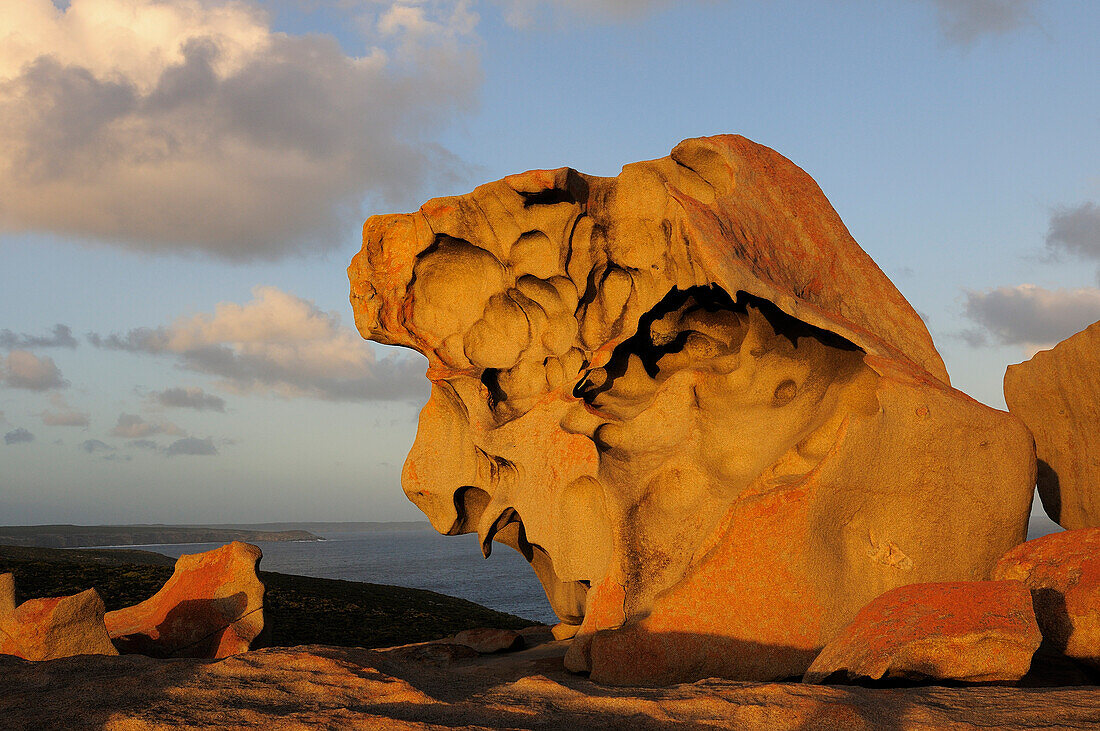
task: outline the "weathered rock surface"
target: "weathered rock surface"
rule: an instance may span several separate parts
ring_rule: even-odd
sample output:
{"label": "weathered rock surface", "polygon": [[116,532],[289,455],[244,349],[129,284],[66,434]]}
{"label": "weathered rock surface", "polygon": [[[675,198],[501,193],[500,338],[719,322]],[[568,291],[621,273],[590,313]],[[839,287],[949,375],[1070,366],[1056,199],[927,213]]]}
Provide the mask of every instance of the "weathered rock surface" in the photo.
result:
{"label": "weathered rock surface", "polygon": [[567,662],[609,683],[667,683],[708,676],[768,680],[799,675],[863,605],[886,590],[909,583],[985,579],[999,556],[1024,539],[1036,469],[1031,437],[1017,418],[982,405],[953,389],[924,324],[892,284],[857,245],[811,177],[776,152],[734,135],[685,140],[667,158],[627,165],[617,178],[598,178],[567,169],[532,171],[479,187],[466,196],[427,201],[416,214],[376,216],[365,223],[363,247],[348,269],[358,330],[369,339],[413,348],[427,355],[432,392],[403,472],[403,489],[443,534],[477,532],[487,555],[494,541],[517,549],[529,560],[564,626],[579,625]]}
{"label": "weathered rock surface", "polygon": [[455,642],[468,647],[482,654],[488,654],[521,649],[525,646],[523,636],[518,632],[513,630],[489,628],[475,628],[457,633],[454,638]]}
{"label": "weathered rock surface", "polygon": [[234,542],[211,551],[180,557],[168,582],[152,598],[131,607],[106,613],[105,619],[108,633],[120,651],[160,657],[186,657],[219,658],[246,651],[263,629],[263,603],[264,587],[255,572],[262,555],[260,549],[250,544]]}
{"label": "weathered rock surface", "polygon": [[48,660],[76,655],[117,655],[104,624],[104,604],[93,588],[72,596],[31,600],[15,606],[13,574],[2,574],[0,578],[0,655],[10,655],[33,661]]}
{"label": "weathered rock surface", "polygon": [[1084,661],[1100,669],[1100,527],[1052,534],[1024,543],[1008,552],[998,563],[993,574],[994,578],[1021,581],[1031,589],[1037,621],[1044,637],[1057,650],[1072,658]]}
{"label": "weathered rock surface", "polygon": [[1004,394],[1010,412],[1021,418],[1034,435],[1039,463],[1037,486],[1044,508],[1051,519],[1068,529],[1100,527],[1100,375],[1100,321],[1048,350],[1040,351],[1028,361],[1008,367],[1004,380]]}
{"label": "weathered rock surface", "polygon": [[1100,725],[1100,695],[1095,688],[1010,689],[1001,687],[884,689],[739,682],[713,679],[662,689],[608,688],[563,671],[561,657],[566,644],[558,641],[511,654],[474,657],[443,664],[418,660],[424,645],[379,651],[314,646],[258,650],[215,662],[191,659],[157,660],[139,656],[69,658],[40,664],[0,657],[0,715],[6,727],[126,730],[207,727],[221,728],[432,729],[456,728],[577,729],[662,729],[669,728],[900,730],[907,729],[1084,729]]}
{"label": "weathered rock surface", "polygon": [[807,683],[892,679],[921,680],[927,679],[985,683],[1018,681],[1028,673],[1042,639],[1032,608],[1031,595],[1025,585],[1018,581],[982,581],[906,585],[885,593],[860,610],[851,624],[818,655],[802,680]]}

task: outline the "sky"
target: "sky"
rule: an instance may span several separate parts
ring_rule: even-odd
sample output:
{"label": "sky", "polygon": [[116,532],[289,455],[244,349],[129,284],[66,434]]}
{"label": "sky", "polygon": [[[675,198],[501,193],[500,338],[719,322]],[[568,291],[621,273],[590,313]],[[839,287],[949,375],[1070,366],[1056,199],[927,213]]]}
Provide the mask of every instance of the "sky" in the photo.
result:
{"label": "sky", "polygon": [[352,326],[346,272],[367,215],[415,210],[422,202],[527,169],[568,166],[594,175],[616,175],[625,163],[665,156],[682,138],[736,132],[777,150],[813,175],[856,239],[925,318],[957,389],[1001,409],[1003,370],[1100,319],[1100,43],[1100,3],[1061,0],[163,0],[9,0],[0,7],[0,524],[161,522],[166,523],[419,519],[398,481],[428,389],[421,355],[363,341]]}

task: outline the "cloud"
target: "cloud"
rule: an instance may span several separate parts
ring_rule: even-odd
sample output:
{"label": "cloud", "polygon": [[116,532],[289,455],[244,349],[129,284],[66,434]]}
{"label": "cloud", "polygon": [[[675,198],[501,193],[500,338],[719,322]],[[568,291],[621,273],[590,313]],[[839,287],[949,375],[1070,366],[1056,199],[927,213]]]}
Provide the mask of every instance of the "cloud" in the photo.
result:
{"label": "cloud", "polygon": [[10,387],[38,391],[60,388],[65,388],[69,385],[52,359],[46,356],[38,356],[26,350],[12,350],[5,359],[0,359],[0,381]]}
{"label": "cloud", "polygon": [[218,452],[211,438],[201,439],[189,437],[174,441],[167,449],[167,456],[189,455],[200,456],[210,456],[217,455]]}
{"label": "cloud", "polygon": [[180,318],[168,326],[134,329],[125,334],[91,335],[88,340],[98,347],[140,353],[171,355],[185,369],[217,377],[221,387],[236,393],[271,393],[288,398],[306,397],[337,401],[398,401],[422,398],[425,390],[422,365],[411,357],[376,359],[369,345],[355,331],[342,325],[338,313],[321,311],[314,303],[273,287],[253,288],[253,300],[243,305],[229,302],[217,305],[213,313]]}
{"label": "cloud", "polygon": [[[964,314],[983,328],[998,343],[1010,345],[1031,345],[1048,346],[1061,341],[1100,319],[1100,289],[1090,288],[1047,290],[1029,283],[1013,287],[1003,287],[983,292],[967,292],[964,307]],[[971,333],[967,342],[980,344],[981,339],[971,331],[965,331]]]}
{"label": "cloud", "polygon": [[929,0],[936,10],[940,30],[947,41],[964,46],[970,46],[983,36],[1004,35],[1034,22],[1033,10],[1039,0]]}
{"label": "cloud", "polygon": [[263,6],[254,0],[76,0],[59,9],[51,0],[0,2],[0,30],[0,51],[0,230],[51,232],[145,251],[202,252],[231,260],[272,259],[296,250],[330,248],[346,238],[346,221],[362,219],[364,198],[374,196],[394,205],[407,205],[427,180],[456,174],[455,158],[431,141],[457,114],[472,108],[481,77],[473,34],[477,18],[463,1],[375,3],[377,22],[366,24],[373,46],[361,56],[346,55],[334,37],[321,34],[295,35],[273,31]]}
{"label": "cloud", "polygon": [[6,445],[10,445],[33,442],[35,438],[34,434],[24,428],[18,428],[8,432],[4,436],[4,441]]}
{"label": "cloud", "polygon": [[158,444],[154,441],[146,439],[138,439],[129,442],[129,446],[140,449],[152,450],[153,451],[159,450]]}
{"label": "cloud", "polygon": [[1086,202],[1076,206],[1054,208],[1051,214],[1049,226],[1045,241],[1048,248],[1053,253],[1067,253],[1082,259],[1100,260],[1100,208],[1094,202]]}
{"label": "cloud", "polygon": [[116,425],[111,432],[112,436],[130,439],[139,439],[162,433],[170,435],[182,435],[183,431],[177,426],[168,422],[151,423],[146,421],[139,415],[122,413],[118,418]]}
{"label": "cloud", "polygon": [[98,439],[91,439],[83,441],[79,446],[80,449],[90,454],[96,454],[114,452],[115,448]]}
{"label": "cloud", "polygon": [[68,404],[62,396],[56,393],[50,398],[55,410],[42,412],[41,417],[43,424],[49,426],[60,426],[87,427],[90,423],[90,417],[88,413],[79,411]]}
{"label": "cloud", "polygon": [[57,347],[76,348],[78,343],[72,335],[71,330],[68,326],[61,324],[56,324],[48,336],[37,336],[26,334],[17,334],[8,329],[0,329],[0,349],[23,349],[39,347]]}
{"label": "cloud", "polygon": [[201,387],[176,387],[150,394],[150,398],[159,405],[171,408],[187,408],[202,411],[206,410],[224,412],[225,408],[225,400],[219,397],[205,392]]}
{"label": "cloud", "polygon": [[560,19],[567,13],[590,21],[605,22],[618,22],[640,19],[652,13],[682,4],[676,0],[552,0],[494,0],[496,4],[502,7],[506,23],[515,28],[523,28],[531,26],[544,19],[548,13]]}

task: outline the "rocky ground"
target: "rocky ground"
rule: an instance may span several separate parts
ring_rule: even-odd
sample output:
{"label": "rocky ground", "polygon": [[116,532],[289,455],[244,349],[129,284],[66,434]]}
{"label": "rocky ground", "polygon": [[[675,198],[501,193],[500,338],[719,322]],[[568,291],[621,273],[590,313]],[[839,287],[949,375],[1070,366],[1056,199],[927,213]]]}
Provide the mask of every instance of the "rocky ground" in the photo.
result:
{"label": "rocky ground", "polygon": [[435,729],[452,728],[576,729],[599,728],[643,729],[672,728],[801,729],[1079,729],[1100,727],[1100,695],[1095,687],[1060,688],[958,687],[877,688],[708,680],[665,688],[611,688],[562,670],[565,643],[553,641],[544,627],[524,630],[529,648],[516,653],[480,656],[466,647],[438,642],[375,650],[313,646],[262,649],[223,660],[156,660],[141,656],[86,656],[36,663],[0,656],[0,726],[13,729],[46,728],[162,729],[200,727]]}

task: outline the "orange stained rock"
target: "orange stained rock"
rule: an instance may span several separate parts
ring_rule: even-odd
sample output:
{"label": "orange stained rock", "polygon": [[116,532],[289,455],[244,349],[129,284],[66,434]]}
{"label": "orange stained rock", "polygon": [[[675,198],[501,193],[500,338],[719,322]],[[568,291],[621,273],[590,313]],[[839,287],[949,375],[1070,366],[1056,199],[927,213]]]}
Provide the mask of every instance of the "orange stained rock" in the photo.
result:
{"label": "orange stained rock", "polygon": [[993,574],[994,578],[1021,581],[1031,590],[1037,620],[1044,637],[1058,650],[1069,656],[1100,668],[1100,528],[1090,528],[1050,534],[1022,544],[1009,551],[998,563]]}
{"label": "orange stained rock", "polygon": [[0,575],[0,654],[14,655],[29,660],[42,661],[77,655],[97,654],[118,655],[104,625],[104,604],[94,589],[65,597],[34,599],[15,606],[13,574]]}
{"label": "orange stained rock", "polygon": [[476,532],[487,556],[493,541],[514,547],[530,561],[559,619],[577,630],[566,663],[607,682],[672,682],[710,676],[763,679],[798,675],[868,600],[909,583],[985,579],[999,556],[1024,539],[1036,466],[1031,437],[1016,417],[984,406],[953,389],[926,328],[910,305],[853,239],[812,178],[777,152],[734,135],[684,140],[666,158],[630,164],[615,178],[592,177],[568,168],[531,171],[480,186],[469,194],[428,201],[415,213],[371,217],[363,227],[363,246],[348,268],[356,325],[365,338],[418,350],[427,356],[432,390],[402,475],[402,489],[443,534]]}
{"label": "orange stained rock", "polygon": [[264,627],[263,606],[264,587],[256,573],[262,554],[258,547],[240,542],[234,542],[208,552],[181,556],[170,579],[152,598],[131,607],[106,613],[105,617],[107,629],[116,646],[124,653],[137,653],[161,657],[201,657],[220,658],[246,651]]}
{"label": "orange stained rock", "polygon": [[1030,594],[1022,582],[1012,581],[951,582],[907,585],[885,593],[860,610],[850,625],[818,655],[804,676],[806,684],[832,680],[925,679],[976,682],[1015,682],[1026,674],[1042,639],[1032,609]]}
{"label": "orange stained rock", "polygon": [[1004,395],[1010,411],[1023,420],[1034,436],[1039,464],[1037,487],[1044,508],[1051,519],[1070,530],[1100,526],[1100,376],[1100,321],[1049,349],[1040,350],[1027,362],[1008,366],[1004,379]]}

